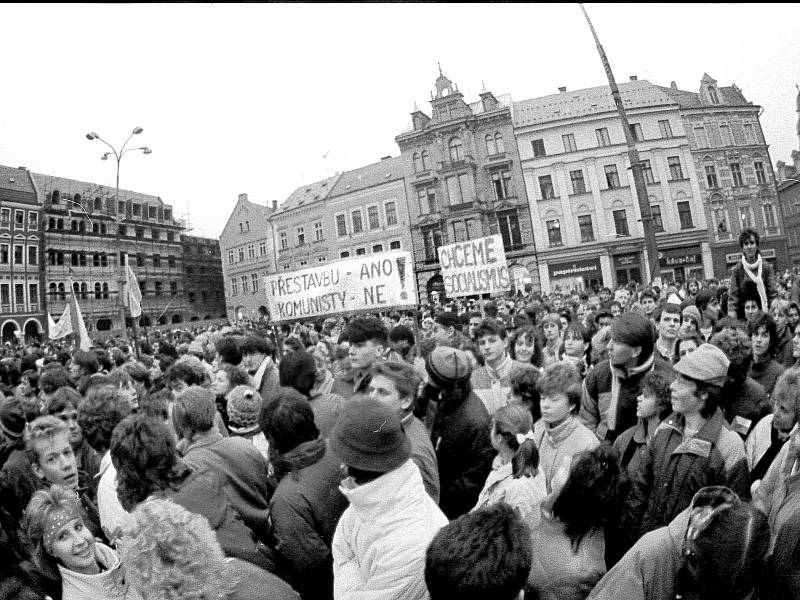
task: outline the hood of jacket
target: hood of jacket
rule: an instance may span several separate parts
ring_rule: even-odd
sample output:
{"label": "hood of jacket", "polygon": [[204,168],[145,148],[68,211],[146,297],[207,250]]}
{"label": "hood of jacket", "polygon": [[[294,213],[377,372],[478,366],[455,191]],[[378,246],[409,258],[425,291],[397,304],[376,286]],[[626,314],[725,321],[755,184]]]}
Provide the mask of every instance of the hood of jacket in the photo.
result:
{"label": "hood of jacket", "polygon": [[344,484],[340,486],[340,490],[350,502],[350,506],[365,519],[377,519],[401,510],[413,510],[415,506],[421,506],[425,499],[426,495],[421,475],[418,468],[411,458],[399,467],[366,484],[353,488],[347,488]]}

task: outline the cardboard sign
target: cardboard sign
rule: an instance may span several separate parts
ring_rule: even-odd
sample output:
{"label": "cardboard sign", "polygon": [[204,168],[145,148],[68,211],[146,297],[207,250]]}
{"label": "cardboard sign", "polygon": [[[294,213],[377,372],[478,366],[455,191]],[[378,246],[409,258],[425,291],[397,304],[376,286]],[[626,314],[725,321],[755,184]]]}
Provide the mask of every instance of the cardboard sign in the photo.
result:
{"label": "cardboard sign", "polygon": [[274,275],[265,276],[265,288],[269,311],[273,321],[282,321],[367,310],[384,310],[394,307],[415,307],[418,303],[412,268],[413,264],[410,251],[391,251],[335,261],[316,267]]}
{"label": "cardboard sign", "polygon": [[506,261],[502,239],[500,234],[439,247],[438,252],[446,296],[455,297],[508,291],[511,287],[511,279]]}

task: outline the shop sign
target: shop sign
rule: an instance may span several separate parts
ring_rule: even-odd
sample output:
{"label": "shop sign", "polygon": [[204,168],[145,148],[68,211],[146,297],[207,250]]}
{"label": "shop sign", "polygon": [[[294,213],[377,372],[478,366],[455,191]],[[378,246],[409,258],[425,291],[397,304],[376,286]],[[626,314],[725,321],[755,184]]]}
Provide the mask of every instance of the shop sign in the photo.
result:
{"label": "shop sign", "polygon": [[600,262],[598,258],[593,259],[579,260],[563,263],[552,263],[548,264],[549,275],[551,279],[578,277],[586,275],[599,275],[601,272]]}
{"label": "shop sign", "polygon": [[639,256],[637,252],[636,254],[632,254],[620,255],[615,256],[615,264],[620,267],[635,265],[639,263]]}
{"label": "shop sign", "polygon": [[[733,264],[741,261],[741,252],[736,252],[734,253],[729,253],[725,255],[727,265],[728,264]],[[776,256],[776,250],[772,248],[768,249],[759,250],[763,258],[769,260],[775,260]]]}
{"label": "shop sign", "polygon": [[682,248],[670,249],[658,252],[660,267],[678,267],[698,264],[702,263],[702,257],[700,253],[696,252],[697,248],[696,246]]}

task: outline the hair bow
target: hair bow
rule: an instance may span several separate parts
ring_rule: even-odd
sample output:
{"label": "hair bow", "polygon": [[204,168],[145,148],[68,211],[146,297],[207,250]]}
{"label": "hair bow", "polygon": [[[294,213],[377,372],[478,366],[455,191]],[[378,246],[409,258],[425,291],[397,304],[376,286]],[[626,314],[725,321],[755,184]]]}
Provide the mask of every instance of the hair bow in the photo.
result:
{"label": "hair bow", "polygon": [[516,434],[516,440],[520,446],[527,440],[533,441],[535,439],[532,430],[530,430],[525,434],[520,433]]}

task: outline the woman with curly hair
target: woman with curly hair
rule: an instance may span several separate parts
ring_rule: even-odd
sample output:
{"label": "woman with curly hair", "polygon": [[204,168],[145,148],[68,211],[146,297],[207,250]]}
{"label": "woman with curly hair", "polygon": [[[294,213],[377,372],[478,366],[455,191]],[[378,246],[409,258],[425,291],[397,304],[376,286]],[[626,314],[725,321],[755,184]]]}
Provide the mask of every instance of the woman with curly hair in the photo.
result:
{"label": "woman with curly hair", "polygon": [[251,529],[247,527],[224,493],[219,475],[211,469],[190,467],[178,455],[174,434],[167,424],[156,418],[138,414],[127,417],[116,426],[112,435],[110,449],[112,462],[117,471],[117,494],[123,508],[130,512],[139,504],[150,497],[164,497],[169,498],[190,510],[208,518],[226,554],[242,559],[269,570],[274,569],[274,561],[271,550],[257,541]]}
{"label": "woman with curly hair", "polygon": [[200,515],[188,511],[178,504],[165,499],[151,499],[138,506],[133,515],[137,525],[132,534],[123,540],[120,551],[131,586],[149,600],[299,600],[297,593],[285,582],[276,576],[247,562],[234,558],[226,558],[207,519]]}
{"label": "woman with curly hair", "polygon": [[508,351],[511,358],[518,361],[531,364],[535,366],[541,364],[541,348],[536,331],[532,326],[515,330],[509,337]]}
{"label": "woman with curly hair", "polygon": [[55,583],[56,590],[60,581],[61,600],[132,600],[140,597],[128,586],[122,565],[114,550],[95,540],[83,521],[74,493],[59,485],[53,485],[49,489],[37,491],[27,506],[23,523],[23,529],[34,564],[44,578]]}

